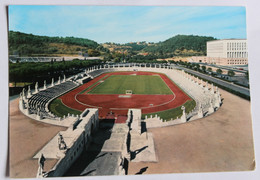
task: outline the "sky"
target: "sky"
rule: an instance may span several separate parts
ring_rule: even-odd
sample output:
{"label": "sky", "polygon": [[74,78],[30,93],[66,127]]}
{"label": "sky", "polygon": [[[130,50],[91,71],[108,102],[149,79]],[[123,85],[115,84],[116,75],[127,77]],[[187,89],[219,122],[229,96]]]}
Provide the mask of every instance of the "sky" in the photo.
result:
{"label": "sky", "polygon": [[189,35],[212,36],[218,39],[238,38],[242,39],[246,39],[246,8],[236,6],[182,6],[93,6],[53,6],[43,5],[39,6],[31,5],[11,5],[9,8],[9,30],[17,31],[39,35],[66,37],[67,36],[86,38],[93,40],[99,43],[112,42],[119,43],[136,42],[140,41],[155,42],[163,41],[178,34]]}

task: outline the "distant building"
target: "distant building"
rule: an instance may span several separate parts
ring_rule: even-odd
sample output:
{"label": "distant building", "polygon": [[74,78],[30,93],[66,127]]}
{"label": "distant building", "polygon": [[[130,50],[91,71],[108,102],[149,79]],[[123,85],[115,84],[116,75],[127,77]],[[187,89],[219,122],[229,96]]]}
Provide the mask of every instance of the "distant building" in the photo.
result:
{"label": "distant building", "polygon": [[223,65],[227,66],[238,65],[247,65],[248,63],[247,39],[225,39],[221,40],[207,41],[207,56],[195,56],[190,59],[191,62],[200,62],[210,64]]}

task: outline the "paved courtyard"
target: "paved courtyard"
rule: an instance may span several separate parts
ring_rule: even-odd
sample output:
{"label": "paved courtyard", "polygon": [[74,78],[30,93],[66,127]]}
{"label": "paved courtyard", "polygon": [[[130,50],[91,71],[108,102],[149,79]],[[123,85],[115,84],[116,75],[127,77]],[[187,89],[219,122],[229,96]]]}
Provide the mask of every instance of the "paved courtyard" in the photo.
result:
{"label": "paved courtyard", "polygon": [[[21,178],[28,177],[36,177],[37,172],[38,168],[38,159],[33,159],[33,156],[49,141],[60,131],[66,129],[66,128],[50,125],[33,120],[22,114],[18,108],[18,103],[19,99],[16,99],[10,102],[10,106],[9,131],[9,139],[10,137],[9,146],[10,168],[10,177],[17,177]],[[55,159],[49,161],[45,165],[44,170],[49,170],[58,161]]]}
{"label": "paved courtyard", "polygon": [[224,104],[219,110],[210,116],[202,119],[187,123],[169,127],[151,129],[147,130],[153,134],[158,161],[157,163],[131,162],[129,166],[129,174],[146,174],[169,173],[209,172],[224,171],[236,171],[253,170],[255,165],[254,160],[254,156],[252,130],[252,124],[250,110],[250,102],[229,93],[221,89],[222,98],[224,98]]}

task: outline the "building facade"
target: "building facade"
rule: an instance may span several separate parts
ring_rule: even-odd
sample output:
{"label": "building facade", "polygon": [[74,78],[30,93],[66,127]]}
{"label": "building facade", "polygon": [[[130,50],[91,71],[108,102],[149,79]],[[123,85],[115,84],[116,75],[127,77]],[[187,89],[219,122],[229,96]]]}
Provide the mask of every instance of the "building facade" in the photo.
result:
{"label": "building facade", "polygon": [[245,39],[225,39],[221,40],[207,41],[207,56],[202,56],[198,57],[195,56],[190,59],[191,62],[200,62],[210,64],[222,65],[226,66],[243,65],[247,65],[248,63],[248,57],[247,40]]}

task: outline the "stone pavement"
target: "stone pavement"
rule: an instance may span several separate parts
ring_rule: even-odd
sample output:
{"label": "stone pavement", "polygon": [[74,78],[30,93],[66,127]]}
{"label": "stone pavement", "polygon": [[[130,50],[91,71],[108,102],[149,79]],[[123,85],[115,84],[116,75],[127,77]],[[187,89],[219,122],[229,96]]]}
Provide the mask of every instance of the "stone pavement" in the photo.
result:
{"label": "stone pavement", "polygon": [[124,147],[124,145],[123,147],[127,135],[128,129],[127,125],[123,124],[114,124],[113,128],[110,130],[100,130],[94,135],[93,140],[93,145],[89,147],[89,151],[93,151],[97,150],[107,152],[119,152],[123,151]]}
{"label": "stone pavement", "polygon": [[[9,117],[9,143],[10,173],[10,177],[15,178],[32,178],[36,177],[37,172],[38,168],[38,159],[31,158],[48,142],[60,131],[67,129],[65,128],[47,124],[39,122],[29,118],[22,113],[18,108],[18,104],[19,98],[14,100],[10,101]],[[50,159],[45,165],[44,169],[49,171],[57,161],[57,159]]]}
{"label": "stone pavement", "polygon": [[254,155],[254,149],[252,131],[252,123],[250,109],[250,102],[239,97],[231,94],[221,89],[221,93],[224,100],[222,107],[216,112],[211,115],[204,118],[186,123],[168,127],[148,129],[148,132],[153,133],[156,154],[158,158],[158,163],[134,162],[130,162],[129,167],[128,174],[134,174],[139,173],[144,167],[146,171],[142,171],[143,174],[177,173],[206,172],[235,171],[243,171],[252,170],[255,168]]}
{"label": "stone pavement", "polygon": [[133,158],[131,161],[134,162],[157,162],[157,159],[154,144],[153,137],[152,133],[146,133],[146,132],[141,135],[135,134],[137,135],[132,134],[131,137],[131,146],[130,148],[134,157]]}

